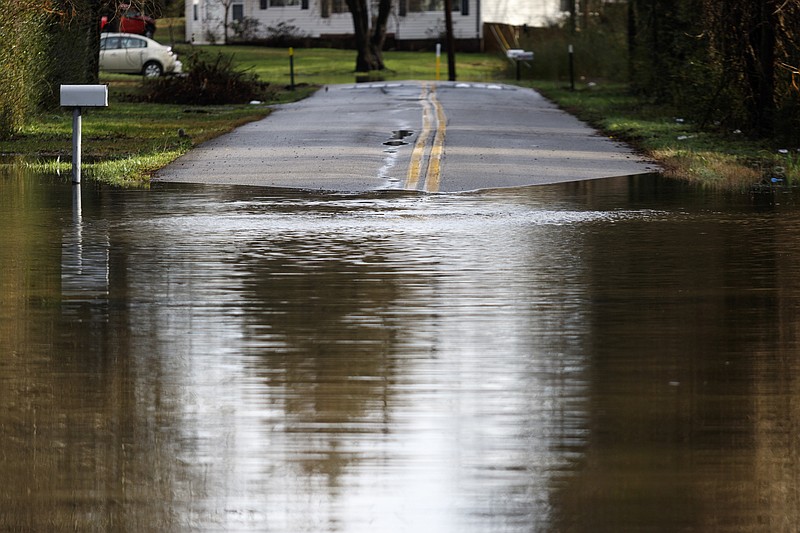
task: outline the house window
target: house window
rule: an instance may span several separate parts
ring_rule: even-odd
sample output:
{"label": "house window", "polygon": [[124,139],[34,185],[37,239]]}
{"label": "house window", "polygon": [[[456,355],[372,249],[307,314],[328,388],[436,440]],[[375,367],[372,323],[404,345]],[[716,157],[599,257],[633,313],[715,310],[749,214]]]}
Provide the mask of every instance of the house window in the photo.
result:
{"label": "house window", "polygon": [[244,6],[241,4],[232,4],[232,20],[234,21],[241,22],[244,18]]}
{"label": "house window", "polygon": [[199,5],[197,4],[193,4],[193,20],[197,21],[198,19],[199,21]]}
{"label": "house window", "polygon": [[[440,12],[444,10],[444,0],[408,0],[407,7],[407,12]],[[461,7],[460,2],[454,0],[453,5],[453,11],[460,11]]]}
{"label": "house window", "polygon": [[560,3],[560,11],[565,12],[571,12],[574,10],[575,6],[575,0],[561,0]]}
{"label": "house window", "polygon": [[461,14],[465,16],[469,15],[469,1],[471,0],[461,0]]}
{"label": "house window", "polygon": [[268,0],[260,0],[259,7],[262,11],[263,10],[267,9],[268,5]]}
{"label": "house window", "polygon": [[320,0],[321,16],[324,18],[328,18],[331,13],[346,13],[350,11],[347,6],[345,0]]}
{"label": "house window", "polygon": [[300,0],[269,0],[270,7],[279,7],[296,6],[300,5]]}

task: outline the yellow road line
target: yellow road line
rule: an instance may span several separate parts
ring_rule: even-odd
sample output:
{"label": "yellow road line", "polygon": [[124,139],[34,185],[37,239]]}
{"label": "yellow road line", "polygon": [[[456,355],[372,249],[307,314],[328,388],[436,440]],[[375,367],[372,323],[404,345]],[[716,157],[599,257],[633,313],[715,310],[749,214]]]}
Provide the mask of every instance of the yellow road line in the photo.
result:
{"label": "yellow road line", "polygon": [[425,148],[431,131],[431,116],[430,104],[428,97],[428,92],[429,88],[427,84],[424,84],[420,98],[423,106],[422,129],[418,137],[412,152],[406,181],[405,188],[410,189],[416,189],[418,185],[420,176]]}
{"label": "yellow road line", "polygon": [[437,127],[430,155],[430,160],[428,166],[425,183],[425,190],[428,192],[438,192],[440,187],[441,167],[441,161],[444,149],[444,144],[446,128],[446,117],[443,108],[435,96],[435,85],[430,95],[430,99],[436,111]]}

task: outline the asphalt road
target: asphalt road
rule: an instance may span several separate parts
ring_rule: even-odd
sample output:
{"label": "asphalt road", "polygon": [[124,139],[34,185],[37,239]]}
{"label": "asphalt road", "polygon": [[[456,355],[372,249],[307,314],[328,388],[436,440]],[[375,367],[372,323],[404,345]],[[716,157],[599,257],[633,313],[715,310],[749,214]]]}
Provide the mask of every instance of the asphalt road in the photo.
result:
{"label": "asphalt road", "polygon": [[643,160],[622,143],[612,141],[561,110],[533,90],[499,84],[407,81],[331,86],[302,101],[277,107],[270,116],[199,146],[156,174],[153,181],[251,185],[359,192],[381,189],[412,189],[430,192],[448,192],[542,184],[638,174],[657,171],[656,164]]}

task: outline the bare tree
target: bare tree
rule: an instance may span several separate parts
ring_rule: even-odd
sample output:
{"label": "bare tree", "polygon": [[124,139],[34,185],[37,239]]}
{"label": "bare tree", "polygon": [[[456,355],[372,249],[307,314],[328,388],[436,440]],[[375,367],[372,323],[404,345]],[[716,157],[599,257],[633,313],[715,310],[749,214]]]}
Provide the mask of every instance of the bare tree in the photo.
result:
{"label": "bare tree", "polygon": [[800,0],[629,0],[631,69],[634,88],[698,114],[704,123],[726,121],[731,125],[744,126],[753,136],[764,137],[780,136],[794,140],[800,139],[800,108],[797,104],[800,83]]}

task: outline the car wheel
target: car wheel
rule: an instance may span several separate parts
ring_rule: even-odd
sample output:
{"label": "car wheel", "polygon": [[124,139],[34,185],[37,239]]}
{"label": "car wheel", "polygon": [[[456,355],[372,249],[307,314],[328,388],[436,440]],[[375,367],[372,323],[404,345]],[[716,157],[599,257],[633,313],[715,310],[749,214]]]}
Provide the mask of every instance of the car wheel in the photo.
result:
{"label": "car wheel", "polygon": [[147,78],[155,78],[160,76],[163,74],[163,70],[162,66],[158,63],[154,61],[149,61],[144,65],[142,73]]}

